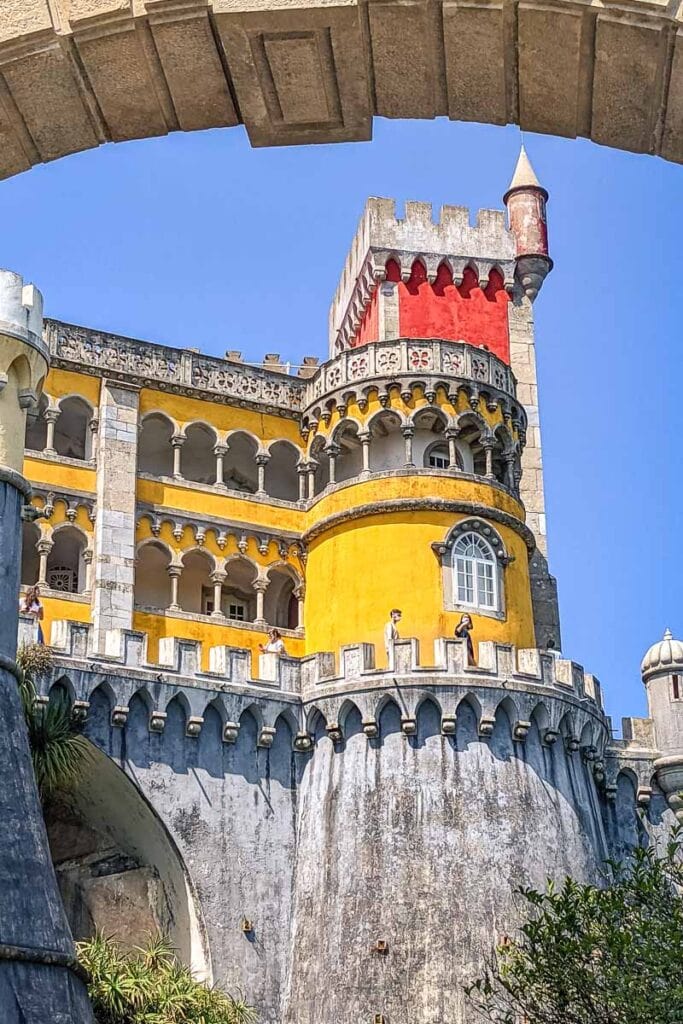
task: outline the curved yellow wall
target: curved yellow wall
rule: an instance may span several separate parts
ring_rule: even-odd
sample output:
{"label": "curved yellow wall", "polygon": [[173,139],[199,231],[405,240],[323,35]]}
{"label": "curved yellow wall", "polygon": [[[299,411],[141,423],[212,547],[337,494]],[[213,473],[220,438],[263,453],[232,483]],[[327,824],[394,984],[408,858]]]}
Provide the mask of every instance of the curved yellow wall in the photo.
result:
{"label": "curved yellow wall", "polygon": [[[445,610],[441,564],[430,545],[444,541],[450,529],[469,514],[429,510],[406,510],[367,515],[334,525],[310,541],[306,572],[305,626],[307,651],[336,650],[344,644],[366,642],[375,643],[378,664],[386,664],[382,633],[392,607],[402,608],[401,636],[420,639],[422,662],[429,662],[435,637],[451,636],[462,612]],[[514,529],[492,521],[514,559],[503,571],[505,620],[473,614],[475,641],[492,640],[533,648],[534,636],[527,549],[523,539]],[[414,478],[371,481],[344,489],[319,504],[320,511],[332,512],[328,504],[341,504],[344,495],[347,509],[370,503],[373,489],[378,502],[396,496],[428,497],[442,497],[485,504],[520,508],[513,500],[493,487],[454,479]]]}

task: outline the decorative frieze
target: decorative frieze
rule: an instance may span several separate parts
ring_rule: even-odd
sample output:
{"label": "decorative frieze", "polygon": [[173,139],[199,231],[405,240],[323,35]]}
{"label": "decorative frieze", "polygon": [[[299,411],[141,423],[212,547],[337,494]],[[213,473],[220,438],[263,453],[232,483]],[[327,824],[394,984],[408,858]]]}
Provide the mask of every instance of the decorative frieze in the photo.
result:
{"label": "decorative frieze", "polygon": [[455,392],[460,383],[474,382],[480,386],[489,387],[503,396],[514,399],[516,395],[515,377],[510,368],[491,352],[464,342],[433,340],[416,341],[405,340],[372,343],[358,349],[346,350],[324,364],[305,386],[302,408],[306,414],[316,402],[345,388],[352,388],[348,394],[336,396],[337,405],[346,405],[351,398],[362,401],[364,396],[353,386],[361,383],[366,385],[374,380],[382,391],[390,385],[402,385],[401,377],[408,375],[419,380],[426,392],[434,391],[439,384]]}
{"label": "decorative frieze", "polygon": [[207,394],[233,404],[264,406],[284,416],[294,417],[303,404],[304,378],[293,378],[282,372],[267,370],[200,354],[189,350],[181,350],[55,321],[49,319],[45,324],[45,336],[54,366],[81,371],[85,368],[90,373],[178,394],[198,395]]}

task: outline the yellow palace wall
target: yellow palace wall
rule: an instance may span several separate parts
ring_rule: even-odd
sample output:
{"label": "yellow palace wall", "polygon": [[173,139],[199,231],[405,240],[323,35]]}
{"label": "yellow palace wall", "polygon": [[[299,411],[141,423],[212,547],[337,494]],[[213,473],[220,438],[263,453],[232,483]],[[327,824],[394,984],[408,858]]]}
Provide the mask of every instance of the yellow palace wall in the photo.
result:
{"label": "yellow palace wall", "polygon": [[[468,514],[424,509],[368,513],[346,522],[335,522],[310,541],[305,573],[305,637],[286,637],[288,653],[298,656],[362,641],[375,643],[379,664],[384,664],[383,629],[391,607],[402,607],[401,636],[415,636],[421,641],[423,661],[430,658],[435,637],[451,636],[462,612],[445,610],[442,569],[431,545],[443,541],[454,524]],[[399,474],[339,487],[321,496],[308,510],[221,493],[199,487],[140,478],[137,483],[137,500],[161,510],[184,512],[200,520],[206,516],[251,527],[304,535],[330,517],[394,500],[428,501],[435,498],[493,507],[523,521],[523,507],[505,491],[482,482],[435,475]],[[220,431],[247,430],[264,443],[281,437],[303,447],[298,425],[294,420],[145,388],[140,393],[140,416],[155,410],[169,414],[180,427],[199,419]],[[514,561],[501,572],[504,595],[505,620],[473,614],[475,641],[496,640],[530,648],[534,641],[527,549],[521,536],[509,527],[494,523]],[[166,636],[200,640],[203,645],[203,668],[208,668],[209,646],[225,644],[249,648],[256,659],[264,632],[137,609],[132,627],[149,634],[149,658],[157,659],[159,638]],[[30,457],[24,461],[28,479],[66,491],[95,492],[95,469],[61,464],[53,460]],[[97,407],[101,381],[86,374],[52,370],[45,389],[54,398],[78,393]],[[52,621],[60,619],[90,620],[90,600],[45,598],[45,633],[48,638]],[[263,558],[250,549],[250,557],[266,566],[278,559],[273,550]],[[349,409],[365,421],[378,404],[373,393],[368,410]],[[149,523],[143,519],[136,531],[137,540],[149,535]],[[449,414],[460,411],[461,398],[453,407],[441,397],[439,402]],[[181,550],[193,546],[189,536],[173,546]],[[303,565],[290,555],[286,557],[301,574]],[[212,553],[226,556],[235,545],[231,539],[226,549]],[[213,550],[216,539],[209,532],[205,546]],[[338,415],[335,411],[326,432],[332,431]],[[484,416],[494,422],[501,416],[484,411]],[[424,403],[419,397],[405,412]],[[392,393],[392,407],[403,400]]]}

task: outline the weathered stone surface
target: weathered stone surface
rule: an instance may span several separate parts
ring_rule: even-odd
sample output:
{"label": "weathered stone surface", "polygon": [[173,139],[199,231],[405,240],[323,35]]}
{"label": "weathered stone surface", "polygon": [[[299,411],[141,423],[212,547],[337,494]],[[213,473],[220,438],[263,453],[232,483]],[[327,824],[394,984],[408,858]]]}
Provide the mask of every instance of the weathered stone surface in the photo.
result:
{"label": "weathered stone surface", "polygon": [[244,122],[254,146],[369,139],[373,116],[430,118],[440,116],[497,123],[515,122],[529,130],[568,136],[582,135],[609,145],[683,160],[682,91],[678,46],[671,43],[681,24],[681,12],[659,0],[610,3],[607,8],[557,0],[526,0],[518,5],[394,0],[364,4],[334,0],[313,4],[295,0],[135,0],[25,0],[5,0],[0,11],[0,124],[7,140],[0,150],[0,175],[9,176],[32,164],[105,142]]}

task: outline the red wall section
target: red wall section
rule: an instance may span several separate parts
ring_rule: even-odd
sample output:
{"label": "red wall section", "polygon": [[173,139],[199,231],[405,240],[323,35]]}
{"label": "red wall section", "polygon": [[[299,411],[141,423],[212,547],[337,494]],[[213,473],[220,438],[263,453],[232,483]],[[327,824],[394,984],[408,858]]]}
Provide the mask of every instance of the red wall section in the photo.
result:
{"label": "red wall section", "polygon": [[379,289],[376,285],[372,295],[365,309],[359,328],[351,342],[350,347],[356,347],[370,342],[377,341],[379,336],[378,327],[378,299]]}
{"label": "red wall section", "polygon": [[459,288],[453,284],[450,270],[442,264],[433,285],[428,282],[425,267],[417,260],[413,265],[409,282],[399,284],[399,320],[400,336],[410,338],[435,338],[447,340],[461,340],[477,346],[485,346],[509,365],[509,337],[507,315],[508,296],[501,275],[495,271],[491,273],[486,290],[481,289],[474,271],[467,269]]}

